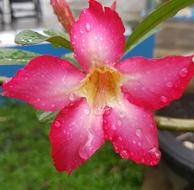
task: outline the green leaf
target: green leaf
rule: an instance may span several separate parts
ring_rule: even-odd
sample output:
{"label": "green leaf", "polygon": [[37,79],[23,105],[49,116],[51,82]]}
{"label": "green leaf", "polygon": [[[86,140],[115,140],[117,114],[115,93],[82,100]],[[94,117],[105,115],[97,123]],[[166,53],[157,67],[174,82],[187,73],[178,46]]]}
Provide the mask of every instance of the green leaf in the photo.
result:
{"label": "green leaf", "polygon": [[142,20],[134,30],[130,36],[128,38],[126,42],[125,49],[125,51],[126,53],[133,48],[144,39],[145,39],[145,36],[147,36],[150,34],[152,34],[152,30],[162,22],[173,16],[179,11],[184,8],[190,5],[194,4],[194,0],[170,0],[160,6],[149,15]]}
{"label": "green leaf", "polygon": [[30,60],[35,57],[39,56],[40,54],[35,53],[28,51],[18,49],[10,48],[0,48],[0,65],[10,65],[21,64],[25,64]]}
{"label": "green leaf", "polygon": [[36,115],[39,121],[43,123],[47,122],[50,123],[53,121],[58,113],[59,112],[46,112],[39,110],[37,110]]}
{"label": "green leaf", "polygon": [[74,57],[73,54],[74,53],[68,53],[64,55],[63,58],[67,60],[77,67],[80,68],[81,68],[81,67]]}
{"label": "green leaf", "polygon": [[0,85],[2,85],[5,81],[9,80],[9,78],[4,76],[0,76]]}
{"label": "green leaf", "polygon": [[70,41],[69,35],[65,32],[57,31],[59,30],[50,29],[49,30],[45,30],[42,32],[48,36],[58,36],[58,35],[63,37],[69,41]]}
{"label": "green leaf", "polygon": [[46,35],[41,34],[37,32],[30,30],[24,30],[16,35],[15,39],[15,43],[22,45],[33,45],[41,43],[46,41],[51,43],[53,46],[58,47],[63,47],[70,50],[74,50],[73,49],[70,43],[68,37],[64,35],[59,32],[53,31],[55,30],[50,31],[46,31],[44,32]]}

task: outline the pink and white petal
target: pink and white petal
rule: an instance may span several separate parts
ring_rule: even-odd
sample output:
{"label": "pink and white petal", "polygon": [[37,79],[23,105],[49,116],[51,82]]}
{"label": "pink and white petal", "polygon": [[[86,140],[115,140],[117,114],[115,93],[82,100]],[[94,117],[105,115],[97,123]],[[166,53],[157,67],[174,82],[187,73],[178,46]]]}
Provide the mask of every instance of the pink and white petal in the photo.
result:
{"label": "pink and white petal", "polygon": [[76,58],[84,70],[88,71],[92,65],[97,64],[106,64],[113,65],[116,61],[120,59],[124,51],[125,40],[124,33],[125,29],[120,18],[116,12],[110,8],[107,7],[103,8],[101,4],[94,0],[89,0],[89,9],[84,9],[81,13],[78,21],[73,25],[71,35],[71,41],[74,48],[74,51]]}
{"label": "pink and white petal", "polygon": [[79,166],[96,152],[104,142],[104,135],[102,127],[102,114],[95,115],[89,106],[84,98],[83,98],[76,101],[63,109],[56,118],[51,127],[50,136],[50,140],[52,147],[52,156],[57,170],[61,172],[62,171],[66,171],[70,173]]}
{"label": "pink and white petal", "polygon": [[120,156],[126,159],[132,160],[139,164],[141,163],[146,165],[150,165],[152,166],[157,164],[160,160],[160,152],[158,148],[158,138],[157,131],[154,120],[153,114],[149,111],[137,106],[130,103],[124,98],[119,104],[111,108],[106,110],[103,117],[103,125],[105,136],[105,138],[109,139],[112,143],[116,152],[120,153]]}
{"label": "pink and white petal", "polygon": [[84,77],[84,74],[80,72],[77,68],[67,61],[54,56],[44,55],[45,56],[40,56],[33,59],[22,69],[10,80],[5,83],[2,87],[4,95],[10,97],[19,99],[32,104],[35,108],[44,110],[45,111],[55,111],[63,108],[65,104],[71,103],[71,100],[75,98],[72,91],[79,83]]}
{"label": "pink and white petal", "polygon": [[180,98],[192,77],[194,73],[194,67],[193,56],[171,56],[166,58],[154,59],[147,59],[142,57],[138,57],[130,58],[119,63],[114,67],[124,74],[126,80],[122,83],[122,90],[129,101],[137,105],[142,106],[148,109],[159,109],[167,105],[172,101],[176,99]]}

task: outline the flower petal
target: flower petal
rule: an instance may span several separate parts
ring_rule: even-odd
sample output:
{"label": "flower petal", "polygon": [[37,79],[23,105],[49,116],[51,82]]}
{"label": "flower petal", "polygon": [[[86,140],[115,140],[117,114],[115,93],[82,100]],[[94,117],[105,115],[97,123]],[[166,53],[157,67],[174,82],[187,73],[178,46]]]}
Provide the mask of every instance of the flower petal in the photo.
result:
{"label": "flower petal", "polygon": [[55,111],[64,107],[64,105],[70,102],[74,99],[73,94],[71,94],[75,87],[79,84],[80,80],[84,78],[84,74],[83,74],[75,67],[70,63],[65,60],[52,56],[47,55],[43,56],[40,56],[33,59],[22,69],[10,80],[3,85],[3,91],[4,95],[22,100],[31,104],[38,109],[41,109],[45,111]]}
{"label": "flower petal", "polygon": [[169,104],[173,100],[177,99],[181,96],[192,77],[194,73],[194,64],[191,56],[172,56],[168,57],[159,59],[147,59],[142,57],[138,57],[130,58],[117,64],[115,67],[116,68],[125,75],[126,79],[122,85],[122,89],[126,96],[129,101],[137,105],[142,106],[148,109],[159,109]]}
{"label": "flower petal", "polygon": [[71,41],[74,48],[76,58],[84,70],[88,71],[92,64],[114,64],[122,55],[124,51],[125,38],[124,37],[124,27],[120,18],[116,12],[110,8],[106,7],[105,6],[104,10],[101,4],[94,0],[90,0],[90,4],[88,9],[86,9],[81,12],[79,20],[73,25],[71,35]]}
{"label": "flower petal", "polygon": [[157,164],[160,160],[160,153],[158,149],[158,140],[157,131],[153,117],[153,115],[151,112],[130,103],[124,98],[119,104],[111,108],[106,110],[103,117],[103,125],[105,136],[105,138],[109,139],[112,143],[115,149],[115,151],[119,153],[121,157],[128,159],[133,160],[137,163],[141,163],[152,166]]}
{"label": "flower petal", "polygon": [[72,26],[74,23],[75,22],[73,14],[67,2],[65,1],[67,0],[51,0],[51,4],[58,18],[58,19],[69,34],[70,34]]}
{"label": "flower petal", "polygon": [[50,138],[51,143],[52,147],[52,156],[56,167],[58,171],[66,171],[70,173],[96,152],[96,151],[104,142],[104,136],[102,126],[102,114],[95,115],[89,107],[85,99],[81,99],[76,101],[72,104],[64,108],[59,114],[55,120],[51,127]]}

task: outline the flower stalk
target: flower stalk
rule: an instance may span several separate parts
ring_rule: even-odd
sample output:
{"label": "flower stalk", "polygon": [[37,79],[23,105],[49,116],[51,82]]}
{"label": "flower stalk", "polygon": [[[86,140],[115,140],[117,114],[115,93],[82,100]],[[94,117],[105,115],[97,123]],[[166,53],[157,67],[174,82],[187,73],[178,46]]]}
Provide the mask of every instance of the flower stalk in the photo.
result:
{"label": "flower stalk", "polygon": [[175,131],[190,132],[194,132],[194,119],[175,118],[160,116],[156,116],[157,127],[162,130]]}

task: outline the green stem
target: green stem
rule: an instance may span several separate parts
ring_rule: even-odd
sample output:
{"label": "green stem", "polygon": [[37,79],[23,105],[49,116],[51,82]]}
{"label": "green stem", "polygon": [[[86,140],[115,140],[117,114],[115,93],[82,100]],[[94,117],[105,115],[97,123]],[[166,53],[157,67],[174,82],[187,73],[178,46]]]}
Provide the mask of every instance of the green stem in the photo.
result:
{"label": "green stem", "polygon": [[159,129],[164,130],[175,131],[190,132],[194,132],[194,119],[190,119],[174,118],[160,116],[156,116],[157,125]]}

